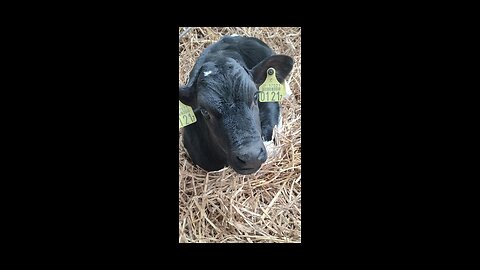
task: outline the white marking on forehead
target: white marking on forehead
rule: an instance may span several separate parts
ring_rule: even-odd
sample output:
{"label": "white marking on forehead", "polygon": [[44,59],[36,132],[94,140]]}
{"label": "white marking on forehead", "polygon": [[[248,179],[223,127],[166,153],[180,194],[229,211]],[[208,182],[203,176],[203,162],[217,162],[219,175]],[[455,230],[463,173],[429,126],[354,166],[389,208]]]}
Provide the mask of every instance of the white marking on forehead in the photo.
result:
{"label": "white marking on forehead", "polygon": [[233,37],[240,36],[238,34],[232,34],[231,37]]}
{"label": "white marking on forehead", "polygon": [[205,71],[204,74],[205,77],[211,74],[213,72],[211,71]]}

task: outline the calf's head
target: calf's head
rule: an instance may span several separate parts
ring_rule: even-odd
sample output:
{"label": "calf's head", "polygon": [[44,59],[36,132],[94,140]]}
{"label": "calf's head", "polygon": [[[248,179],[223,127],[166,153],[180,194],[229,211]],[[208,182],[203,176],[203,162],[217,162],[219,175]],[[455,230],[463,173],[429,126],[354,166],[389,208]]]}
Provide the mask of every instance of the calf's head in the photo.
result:
{"label": "calf's head", "polygon": [[241,174],[251,174],[257,171],[267,158],[267,153],[261,137],[261,127],[258,102],[258,87],[265,81],[267,69],[271,67],[276,69],[277,78],[281,83],[291,70],[293,65],[293,59],[284,55],[273,55],[264,60],[251,69],[246,68],[244,64],[228,57],[206,61],[192,73],[189,83],[179,89],[179,100],[192,107],[197,115],[198,121],[197,125],[202,125],[204,135],[218,147],[219,152],[223,154],[228,164],[237,172]]}

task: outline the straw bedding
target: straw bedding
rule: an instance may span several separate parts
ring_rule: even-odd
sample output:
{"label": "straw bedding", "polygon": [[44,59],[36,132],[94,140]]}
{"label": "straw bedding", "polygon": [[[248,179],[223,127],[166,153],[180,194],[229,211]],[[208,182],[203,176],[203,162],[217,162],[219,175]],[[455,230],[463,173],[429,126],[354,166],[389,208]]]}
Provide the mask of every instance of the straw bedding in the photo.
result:
{"label": "straw bedding", "polygon": [[270,156],[257,173],[246,176],[240,175],[228,167],[216,172],[207,172],[193,165],[185,150],[182,141],[182,128],[179,132],[179,243],[272,243],[301,242],[301,88],[301,28],[295,27],[180,27],[179,32],[179,85],[185,85],[188,79],[188,75],[200,53],[209,45],[219,40],[222,36],[234,34],[256,37],[268,44],[277,54],[285,54],[294,58],[294,67],[287,80],[293,94],[281,101],[283,124],[282,131],[275,134],[279,142],[277,156]]}

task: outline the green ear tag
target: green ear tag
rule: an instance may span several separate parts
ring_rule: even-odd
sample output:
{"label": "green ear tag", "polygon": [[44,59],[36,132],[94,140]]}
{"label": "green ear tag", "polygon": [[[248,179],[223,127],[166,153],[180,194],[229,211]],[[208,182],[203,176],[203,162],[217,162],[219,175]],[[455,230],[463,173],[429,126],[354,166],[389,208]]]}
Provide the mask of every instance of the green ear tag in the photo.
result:
{"label": "green ear tag", "polygon": [[181,128],[196,122],[197,120],[193,111],[191,107],[186,105],[179,101],[179,128]]}
{"label": "green ear tag", "polygon": [[274,68],[270,68],[267,70],[267,74],[265,82],[259,87],[259,102],[280,102],[286,94],[285,85],[278,82],[276,76],[276,72]]}

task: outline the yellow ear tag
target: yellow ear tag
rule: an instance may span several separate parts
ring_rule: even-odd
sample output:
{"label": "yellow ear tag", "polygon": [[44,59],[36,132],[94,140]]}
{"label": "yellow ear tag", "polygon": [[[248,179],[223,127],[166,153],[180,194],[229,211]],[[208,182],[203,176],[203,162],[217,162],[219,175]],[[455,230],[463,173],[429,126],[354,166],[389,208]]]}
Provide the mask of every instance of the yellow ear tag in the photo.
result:
{"label": "yellow ear tag", "polygon": [[267,73],[266,79],[264,82],[259,88],[259,102],[280,102],[286,94],[285,86],[284,83],[279,83],[276,77],[276,72],[274,68],[268,68]]}
{"label": "yellow ear tag", "polygon": [[193,111],[191,107],[186,105],[179,101],[179,128],[181,128],[196,122],[197,120]]}

